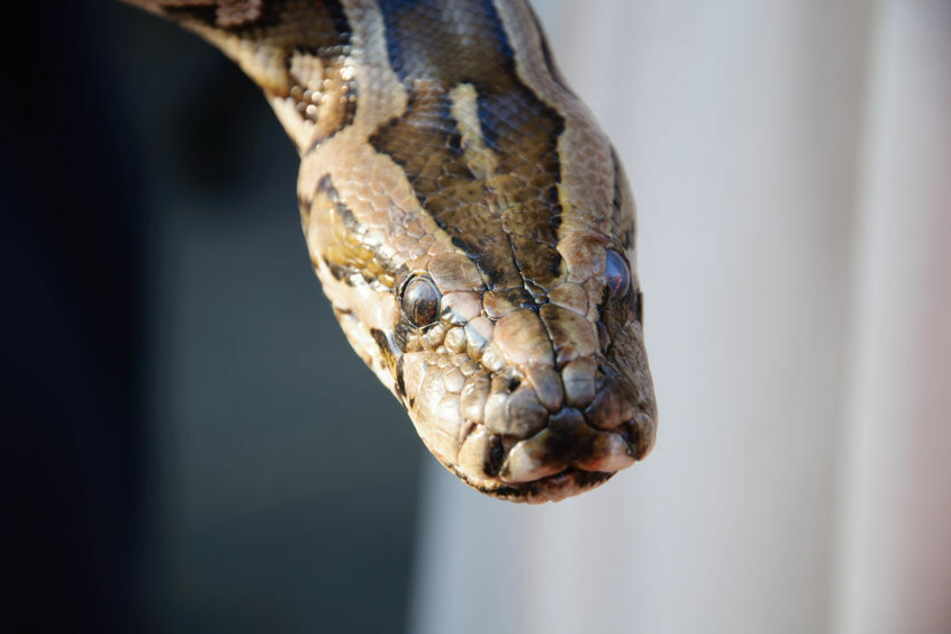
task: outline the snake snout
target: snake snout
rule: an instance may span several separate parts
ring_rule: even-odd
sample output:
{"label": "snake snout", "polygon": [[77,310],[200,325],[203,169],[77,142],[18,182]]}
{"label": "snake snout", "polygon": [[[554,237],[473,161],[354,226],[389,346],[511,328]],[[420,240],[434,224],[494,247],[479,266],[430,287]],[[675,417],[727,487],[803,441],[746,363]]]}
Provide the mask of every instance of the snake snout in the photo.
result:
{"label": "snake snout", "polygon": [[[602,381],[606,384],[586,409],[567,406],[545,416],[541,427],[530,436],[513,443],[498,473],[499,479],[506,483],[527,483],[550,477],[572,469],[587,472],[611,474],[629,466],[649,454],[653,437],[654,419],[648,411],[639,410],[635,401],[627,398],[614,381]],[[515,420],[531,418],[520,410],[517,403],[510,411]]]}
{"label": "snake snout", "polygon": [[[462,327],[451,326],[440,347],[436,341],[425,344],[434,349],[407,352],[402,359],[404,396],[421,437],[439,460],[470,485],[486,493],[517,501],[536,502],[566,498],[606,481],[610,476],[647,456],[655,439],[656,415],[650,375],[632,367],[643,350],[640,332],[634,327],[606,329],[602,342],[598,324],[561,306],[545,304],[536,311],[518,307],[496,321],[477,360],[469,356],[468,335]],[[450,330],[457,327],[461,333],[456,337]]]}
{"label": "snake snout", "polygon": [[574,360],[559,371],[553,366],[508,366],[489,378],[474,381],[484,393],[484,407],[473,414],[473,408],[465,406],[472,390],[463,390],[463,411],[468,412],[467,433],[456,454],[454,470],[470,483],[489,492],[526,500],[559,499],[601,483],[614,473],[629,466],[647,455],[653,442],[654,418],[649,402],[637,398],[637,393],[620,378],[607,374],[596,356]]}

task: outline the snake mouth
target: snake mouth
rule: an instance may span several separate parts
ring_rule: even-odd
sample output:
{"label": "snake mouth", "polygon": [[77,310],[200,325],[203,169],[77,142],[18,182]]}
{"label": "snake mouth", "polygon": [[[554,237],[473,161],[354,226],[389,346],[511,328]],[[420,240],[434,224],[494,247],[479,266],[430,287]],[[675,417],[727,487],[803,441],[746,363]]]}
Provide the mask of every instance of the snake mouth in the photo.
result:
{"label": "snake mouth", "polygon": [[503,484],[494,486],[474,481],[456,468],[450,467],[451,471],[469,486],[487,495],[508,501],[519,503],[537,504],[559,501],[597,487],[610,479],[616,472],[587,471],[574,467],[569,467],[560,472],[534,481],[517,484]]}
{"label": "snake mouth", "polygon": [[495,479],[488,480],[471,477],[456,466],[440,460],[440,463],[470,487],[492,497],[516,503],[539,504],[559,501],[598,487],[613,477],[617,471],[591,471],[573,466],[568,467],[557,473],[524,483],[508,483]]}
{"label": "snake mouth", "polygon": [[532,436],[522,439],[499,436],[479,425],[474,425],[466,432],[459,453],[451,457],[434,450],[433,455],[449,470],[471,487],[485,494],[508,501],[532,504],[557,501],[574,496],[603,484],[617,472],[646,457],[654,444],[654,418],[642,412],[608,430],[598,429],[588,424],[579,412],[569,409],[551,417],[543,429]]}

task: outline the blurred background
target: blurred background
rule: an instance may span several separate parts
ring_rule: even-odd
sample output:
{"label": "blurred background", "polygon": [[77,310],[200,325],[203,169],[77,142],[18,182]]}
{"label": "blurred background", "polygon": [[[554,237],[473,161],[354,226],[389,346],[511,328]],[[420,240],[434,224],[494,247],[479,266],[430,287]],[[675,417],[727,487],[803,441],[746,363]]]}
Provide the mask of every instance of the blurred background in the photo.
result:
{"label": "blurred background", "polygon": [[653,455],[592,493],[542,508],[502,504],[469,491],[424,452],[403,412],[347,346],[311,271],[296,211],[297,156],[256,88],[219,53],[189,34],[117,3],[26,2],[8,38],[0,121],[4,361],[5,449],[3,632],[751,632],[951,632],[951,23],[951,3],[944,1],[800,3],[536,0],[561,68],[616,142],[637,196],[647,335],[660,406],[660,437]]}

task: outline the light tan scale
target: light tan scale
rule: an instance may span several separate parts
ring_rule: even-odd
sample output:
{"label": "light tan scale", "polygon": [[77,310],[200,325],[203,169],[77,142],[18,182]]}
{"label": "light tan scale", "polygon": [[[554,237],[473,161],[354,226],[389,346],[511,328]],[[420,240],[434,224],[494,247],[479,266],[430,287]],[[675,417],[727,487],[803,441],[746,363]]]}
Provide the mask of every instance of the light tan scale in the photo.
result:
{"label": "light tan scale", "polygon": [[656,405],[643,339],[640,284],[635,271],[634,206],[619,158],[583,103],[568,89],[555,66],[535,15],[523,0],[127,0],[193,30],[232,58],[262,89],[302,157],[298,186],[302,226],[316,274],[352,347],[407,410],[421,439],[441,463],[472,487],[499,498],[522,502],[559,500],[594,487],[649,454],[656,437]]}

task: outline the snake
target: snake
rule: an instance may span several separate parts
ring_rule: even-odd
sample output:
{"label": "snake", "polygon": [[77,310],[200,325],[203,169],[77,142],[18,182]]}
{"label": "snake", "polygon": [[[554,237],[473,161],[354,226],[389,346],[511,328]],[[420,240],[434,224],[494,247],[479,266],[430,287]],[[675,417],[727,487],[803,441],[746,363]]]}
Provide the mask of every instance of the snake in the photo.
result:
{"label": "snake", "polygon": [[260,87],[301,158],[297,189],[301,224],[313,268],[351,347],[404,407],[423,443],[440,463],[473,489],[505,501],[534,503],[561,500],[596,487],[649,454],[657,437],[657,405],[644,342],[642,291],[636,268],[635,203],[618,152],[557,67],[536,13],[525,0],[123,0],[176,23],[222,50]]}

